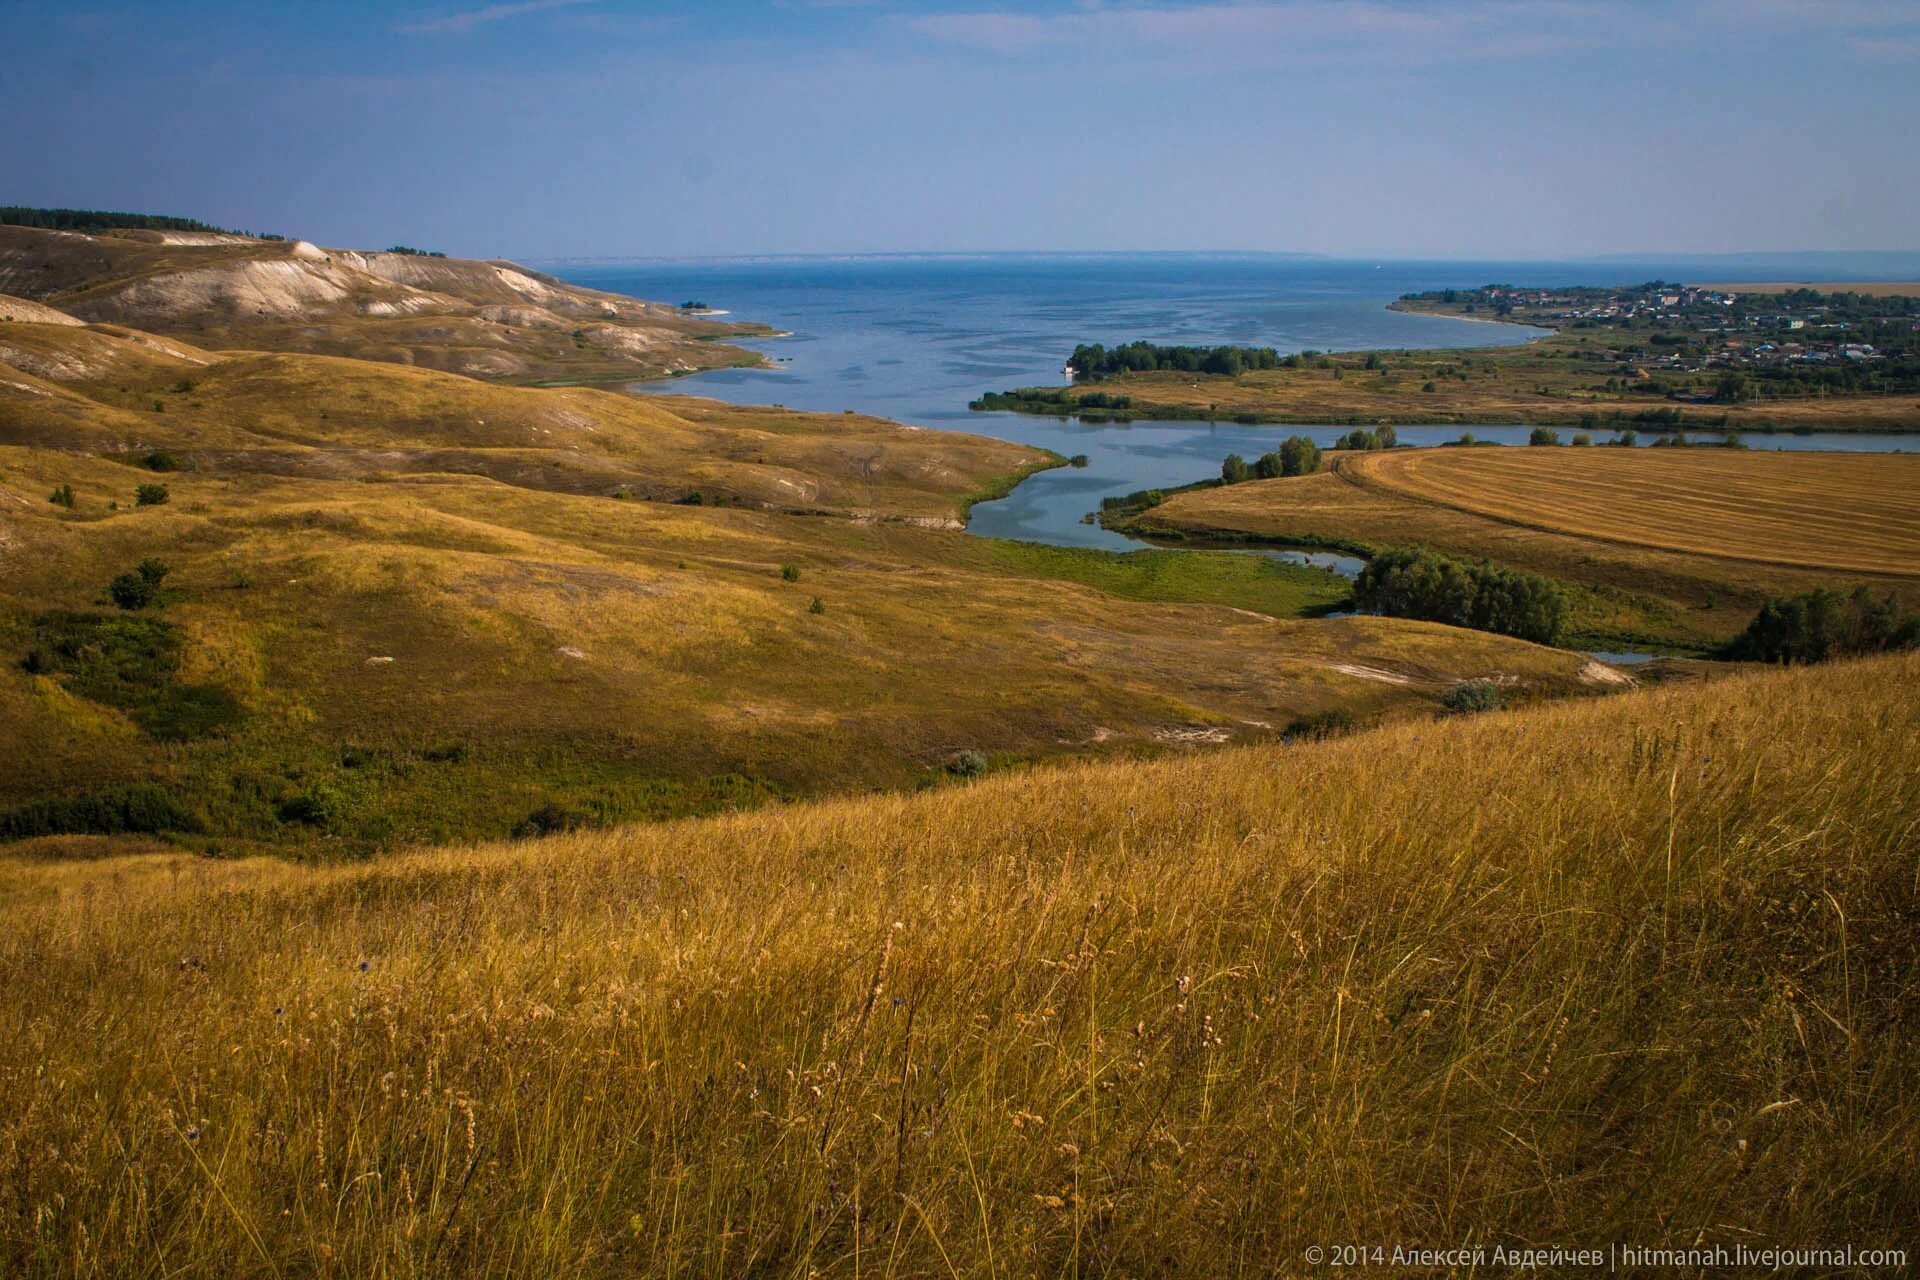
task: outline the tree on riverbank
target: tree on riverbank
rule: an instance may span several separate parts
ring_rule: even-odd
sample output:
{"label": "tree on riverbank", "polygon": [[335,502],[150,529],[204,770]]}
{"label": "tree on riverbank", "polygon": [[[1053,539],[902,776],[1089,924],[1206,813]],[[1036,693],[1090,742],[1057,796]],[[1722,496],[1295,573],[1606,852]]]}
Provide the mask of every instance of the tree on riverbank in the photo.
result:
{"label": "tree on riverbank", "polygon": [[1420,548],[1394,548],[1371,559],[1355,581],[1355,603],[1360,610],[1386,616],[1427,620],[1499,633],[1543,644],[1554,644],[1564,626],[1570,606],[1560,585],[1543,576],[1484,563],[1472,564]]}

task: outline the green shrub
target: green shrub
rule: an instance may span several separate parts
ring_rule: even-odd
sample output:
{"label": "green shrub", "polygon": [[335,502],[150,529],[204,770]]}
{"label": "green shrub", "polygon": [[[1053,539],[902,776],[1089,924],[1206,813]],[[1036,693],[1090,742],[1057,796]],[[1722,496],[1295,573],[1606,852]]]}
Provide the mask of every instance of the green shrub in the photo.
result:
{"label": "green shrub", "polygon": [[818,596],[813,597],[809,606],[809,613],[817,615],[826,613],[826,607],[822,598]]}
{"label": "green shrub", "polygon": [[335,826],[345,816],[347,808],[345,797],[335,788],[323,783],[315,783],[281,801],[277,808],[277,813],[281,821],[318,828]]}
{"label": "green shrub", "polygon": [[577,830],[588,822],[586,816],[552,802],[546,802],[534,810],[513,829],[513,837],[517,839],[535,838]]}
{"label": "green shrub", "polygon": [[1471,679],[1455,683],[1443,693],[1440,703],[1449,710],[1458,713],[1478,713],[1497,709],[1504,703],[1504,694],[1501,688],[1491,681],[1483,679]]}
{"label": "green shrub", "polygon": [[163,505],[170,501],[170,492],[164,484],[148,483],[136,487],[136,505],[141,507]]}
{"label": "green shrub", "polygon": [[181,642],[177,631],[167,623],[152,618],[59,612],[42,616],[36,623],[36,635],[51,670],[69,675],[68,686],[75,694],[122,709],[146,701],[155,691],[171,682],[178,668]]}
{"label": "green shrub", "polygon": [[799,581],[800,571],[796,565],[788,563],[782,565],[780,572],[783,580],[790,583]]}
{"label": "green shrub", "polygon": [[58,612],[41,616],[35,623],[36,645],[22,665],[38,674],[63,674],[69,692],[126,712],[145,732],[162,741],[183,741],[214,734],[242,721],[245,708],[233,694],[218,685],[176,683],[182,643],[178,630],[152,617]]}
{"label": "green shrub", "polygon": [[1560,442],[1558,431],[1544,427],[1536,427],[1531,431],[1528,442],[1530,446],[1558,446]]}
{"label": "green shrub", "polygon": [[1338,710],[1325,710],[1295,719],[1286,726],[1283,736],[1290,741],[1315,741],[1344,735],[1356,729],[1356,721],[1349,713]]}
{"label": "green shrub", "polygon": [[72,510],[76,504],[75,496],[70,484],[62,484],[54,489],[49,498],[50,503]]}
{"label": "green shrub", "polygon": [[142,461],[147,468],[156,472],[172,472],[181,470],[184,464],[176,455],[164,450],[155,450],[145,455]]}
{"label": "green shrub", "polygon": [[1244,459],[1239,454],[1229,454],[1223,461],[1220,474],[1222,482],[1226,484],[1238,484],[1252,477],[1252,470]]}
{"label": "green shrub", "polygon": [[188,741],[213,735],[237,724],[244,718],[244,707],[230,691],[218,685],[197,684],[168,686],[131,711],[135,721],[154,738],[163,741]]}
{"label": "green shrub", "polygon": [[108,593],[113,603],[125,610],[138,611],[157,602],[160,592],[160,584],[170,571],[167,565],[155,558],[144,558],[133,570],[118,575],[109,583]]}
{"label": "green shrub", "polygon": [[988,770],[988,760],[984,754],[975,749],[963,749],[955,754],[945,765],[945,771],[952,776],[963,778],[974,778],[984,775]]}
{"label": "green shrub", "polygon": [[206,829],[202,817],[182,807],[166,788],[150,783],[132,783],[67,797],[41,799],[0,813],[0,840],[16,840],[48,835],[182,832],[195,834]]}

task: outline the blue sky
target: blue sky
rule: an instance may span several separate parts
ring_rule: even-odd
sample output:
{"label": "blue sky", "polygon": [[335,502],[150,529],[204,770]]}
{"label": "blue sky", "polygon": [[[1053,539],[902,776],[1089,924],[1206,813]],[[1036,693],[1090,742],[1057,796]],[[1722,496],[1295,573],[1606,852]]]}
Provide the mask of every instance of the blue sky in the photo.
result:
{"label": "blue sky", "polygon": [[717,0],[689,6],[585,0],[100,5],[0,0],[0,202],[167,211],[344,245],[412,244],[465,254],[549,257],[1018,249],[1257,249],[1359,256],[1508,258],[1752,250],[1920,248],[1920,0],[1222,0],[1218,3],[814,0]]}

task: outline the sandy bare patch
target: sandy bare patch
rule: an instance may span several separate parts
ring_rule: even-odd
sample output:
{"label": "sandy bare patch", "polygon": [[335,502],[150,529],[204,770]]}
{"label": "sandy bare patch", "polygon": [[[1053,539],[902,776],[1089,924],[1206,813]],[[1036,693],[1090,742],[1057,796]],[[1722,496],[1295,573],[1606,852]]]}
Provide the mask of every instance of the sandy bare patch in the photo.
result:
{"label": "sandy bare patch", "polygon": [[1177,744],[1223,743],[1232,740],[1232,731],[1224,727],[1192,725],[1170,725],[1155,729],[1152,736],[1158,741]]}
{"label": "sandy bare patch", "polygon": [[1411,676],[1385,668],[1353,663],[1332,664],[1330,669],[1355,678],[1370,680],[1401,686],[1407,686],[1414,683]]}
{"label": "sandy bare patch", "polygon": [[10,322],[83,326],[86,322],[65,312],[41,303],[0,293],[0,322]]}

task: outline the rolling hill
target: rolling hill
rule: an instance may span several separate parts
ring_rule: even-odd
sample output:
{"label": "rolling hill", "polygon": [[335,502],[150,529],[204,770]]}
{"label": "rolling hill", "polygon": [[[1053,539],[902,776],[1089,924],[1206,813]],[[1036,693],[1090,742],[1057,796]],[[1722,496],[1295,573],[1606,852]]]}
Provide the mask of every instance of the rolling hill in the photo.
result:
{"label": "rolling hill", "polygon": [[[1017,445],[850,415],[813,415],[585,388],[519,388],[393,363],[299,353],[214,350],[120,325],[0,322],[0,645],[0,728],[40,747],[0,768],[0,829],[74,853],[153,831],[198,847],[330,857],[435,841],[701,812],[846,789],[929,784],[962,751],[1001,766],[1058,756],[1229,742],[1418,712],[1463,678],[1495,678],[1532,697],[1603,687],[1584,657],[1473,632],[1366,618],[1312,620],[1346,594],[1333,576],[1234,554],[1122,556],[988,542],[959,532],[966,505],[1055,460]],[[149,608],[118,608],[112,584],[150,560],[166,569]],[[158,787],[169,806],[128,814]]]}
{"label": "rolling hill", "polygon": [[509,262],[452,259],[409,253],[325,249],[303,241],[264,240],[230,234],[136,229],[85,232],[0,225],[0,291],[39,301],[87,322],[125,325],[211,347],[344,355],[427,367],[499,381],[630,380],[761,361],[761,356],[725,344],[725,338],[770,334],[765,326],[731,324],[688,316],[674,307],[581,288]]}

